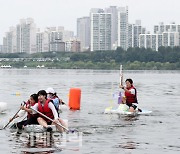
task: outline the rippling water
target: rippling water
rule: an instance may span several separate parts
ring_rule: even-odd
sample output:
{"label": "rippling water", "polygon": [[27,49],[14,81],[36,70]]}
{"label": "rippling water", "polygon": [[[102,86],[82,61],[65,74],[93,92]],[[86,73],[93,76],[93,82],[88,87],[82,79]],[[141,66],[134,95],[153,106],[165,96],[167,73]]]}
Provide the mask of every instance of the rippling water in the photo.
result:
{"label": "rippling water", "polygon": [[[133,117],[122,116],[118,115],[109,115],[103,114],[105,108],[111,105],[117,106],[117,102],[112,96],[118,89],[119,75],[119,71],[82,70],[70,70],[36,69],[32,70],[20,69],[0,69],[0,97],[2,102],[7,102],[9,106],[8,112],[0,115],[0,125],[6,124],[8,119],[16,113],[22,101],[27,99],[29,95],[47,87],[53,87],[61,98],[66,102],[68,102],[68,93],[70,88],[75,87],[80,88],[82,92],[81,97],[81,111],[66,111],[61,114],[61,117],[69,120],[69,127],[72,129],[76,129],[81,133],[72,133],[60,135],[57,133],[51,135],[47,134],[30,134],[13,132],[8,129],[4,130],[0,130],[0,149],[1,153],[60,153],[64,154],[75,153],[81,153],[85,154],[94,153],[100,153],[107,154],[111,153],[144,154],[155,154],[168,153],[175,154],[180,153],[180,138],[179,134],[180,126],[180,113],[179,109],[180,97],[180,71],[124,71],[124,78],[131,78],[134,80],[134,84],[138,90],[139,107],[143,109],[153,110],[152,114]],[[20,93],[20,96],[15,95]]]}

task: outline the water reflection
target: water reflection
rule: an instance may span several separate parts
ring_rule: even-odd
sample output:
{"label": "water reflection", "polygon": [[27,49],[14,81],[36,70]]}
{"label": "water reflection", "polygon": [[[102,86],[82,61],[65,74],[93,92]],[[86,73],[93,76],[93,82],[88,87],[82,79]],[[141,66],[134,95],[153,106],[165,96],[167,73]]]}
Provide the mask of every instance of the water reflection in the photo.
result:
{"label": "water reflection", "polygon": [[12,132],[11,134],[12,140],[9,141],[14,142],[13,145],[14,145],[13,150],[15,153],[22,153],[26,154],[33,153],[44,153],[46,154],[59,152],[63,150],[64,149],[70,149],[75,151],[79,151],[81,146],[82,146],[82,133],[71,133],[67,134],[65,133],[61,134],[58,132],[54,132],[50,133],[50,132],[37,133],[31,132],[32,133],[20,132]]}
{"label": "water reflection", "polygon": [[[61,116],[69,121],[69,126],[78,129],[83,135],[70,134],[61,136],[56,135],[48,137],[48,139],[42,134],[35,138],[27,137],[24,133],[24,137],[13,134],[8,134],[9,130],[3,130],[0,134],[0,147],[1,153],[11,154],[12,153],[57,153],[62,152],[63,154],[76,153],[101,153],[105,154],[114,153],[133,153],[144,154],[145,149],[147,153],[178,153],[180,149],[178,144],[179,144],[180,139],[178,135],[180,127],[179,123],[176,121],[180,121],[179,105],[180,95],[180,84],[179,79],[180,75],[179,71],[175,72],[141,71],[124,71],[124,78],[129,77],[133,79],[138,90],[138,96],[140,108],[154,111],[149,115],[132,116],[112,115],[106,115],[103,113],[105,108],[112,105],[116,107],[117,103],[117,99],[114,100],[112,96],[117,88],[118,90],[119,71],[81,70],[27,70],[29,71],[12,69],[10,70],[0,70],[1,87],[0,88],[0,96],[3,100],[8,103],[9,107],[7,114],[0,115],[0,125],[4,122],[5,125],[11,114],[16,112],[21,102],[26,99],[32,93],[44,88],[50,87],[52,86],[62,98],[66,102],[68,103],[68,92],[71,87],[77,87],[82,89],[81,110],[79,111],[67,111],[62,113]],[[10,95],[16,92],[20,92],[21,96]]]}

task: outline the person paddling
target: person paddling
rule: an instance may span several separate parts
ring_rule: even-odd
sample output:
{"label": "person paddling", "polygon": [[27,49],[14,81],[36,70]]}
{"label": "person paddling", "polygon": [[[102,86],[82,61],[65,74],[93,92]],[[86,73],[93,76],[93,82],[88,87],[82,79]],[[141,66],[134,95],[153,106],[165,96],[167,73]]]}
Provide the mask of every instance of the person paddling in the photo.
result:
{"label": "person paddling", "polygon": [[[38,101],[38,95],[36,94],[32,94],[27,102],[25,103],[25,107],[24,105],[22,106],[21,107],[21,112],[20,110],[19,114],[17,114],[15,118],[21,117],[21,116],[25,115],[25,112],[27,112],[27,119],[17,123],[18,124],[15,124],[17,128],[21,129],[25,127],[26,125],[37,124],[38,124],[37,119],[37,114],[32,115],[31,112],[31,111],[30,107],[34,106]],[[13,119],[10,119],[11,122]]]}
{"label": "person paddling", "polygon": [[123,89],[124,90],[124,94],[126,98],[126,103],[129,107],[129,111],[132,112],[134,112],[136,110],[138,102],[137,99],[137,91],[133,84],[133,80],[129,78],[130,79],[126,79],[125,84],[126,82],[126,86],[120,85],[119,87]]}
{"label": "person paddling", "polygon": [[[60,118],[59,119],[58,114],[53,103],[52,103],[50,99],[47,99],[47,94],[45,90],[41,90],[37,93],[38,97],[38,103],[36,104],[32,107],[33,109],[38,111],[42,113],[48,117],[54,120],[54,122],[52,122],[46,118],[40,115],[39,116],[37,119],[38,123],[43,126],[43,127],[47,129],[47,131],[52,131],[52,128],[47,125],[50,125],[55,124],[59,131],[63,132],[64,131],[63,128],[58,125],[56,125],[56,123],[60,123],[61,125],[65,126],[65,122]],[[37,113],[35,112],[31,111],[34,113]]]}
{"label": "person paddling", "polygon": [[56,92],[55,91],[52,87],[50,87],[46,89],[47,97],[48,99],[52,100],[53,103],[58,113],[59,113],[59,107],[60,105],[64,105],[65,103],[62,101],[63,100],[58,97]]}

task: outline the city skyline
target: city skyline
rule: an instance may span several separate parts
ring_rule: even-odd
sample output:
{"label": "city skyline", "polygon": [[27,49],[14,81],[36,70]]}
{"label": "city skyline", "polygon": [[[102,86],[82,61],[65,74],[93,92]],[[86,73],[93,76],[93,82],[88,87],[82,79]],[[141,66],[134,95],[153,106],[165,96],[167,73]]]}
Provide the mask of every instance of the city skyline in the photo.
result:
{"label": "city skyline", "polygon": [[2,44],[2,39],[4,35],[9,29],[12,26],[16,26],[19,21],[19,19],[23,18],[32,17],[37,25],[42,30],[48,26],[64,26],[65,29],[74,31],[76,35],[76,28],[77,18],[83,17],[85,16],[89,16],[89,12],[91,8],[100,8],[104,9],[110,6],[116,6],[121,7],[128,6],[129,10],[129,23],[133,23],[137,20],[142,20],[142,26],[146,27],[148,31],[153,31],[153,26],[158,24],[159,22],[163,22],[167,24],[173,22],[180,23],[180,15],[178,7],[180,2],[177,0],[167,0],[165,3],[164,0],[160,0],[156,1],[154,0],[143,3],[143,0],[97,0],[99,1],[93,0],[85,0],[87,1],[78,0],[74,1],[70,0],[45,0],[47,1],[41,0],[36,1],[34,0],[29,1],[19,0],[13,0],[15,1],[7,0],[5,1],[1,0],[0,1],[1,8],[0,13],[1,22],[0,27],[0,44]]}

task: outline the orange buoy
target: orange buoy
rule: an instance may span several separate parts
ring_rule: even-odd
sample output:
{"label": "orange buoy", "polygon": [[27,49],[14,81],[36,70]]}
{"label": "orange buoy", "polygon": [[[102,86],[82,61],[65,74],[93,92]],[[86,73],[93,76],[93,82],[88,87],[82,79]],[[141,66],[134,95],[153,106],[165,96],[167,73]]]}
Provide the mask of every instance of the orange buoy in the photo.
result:
{"label": "orange buoy", "polygon": [[80,105],[81,93],[81,89],[77,88],[71,88],[69,92],[69,105],[70,109],[79,110],[80,110]]}

